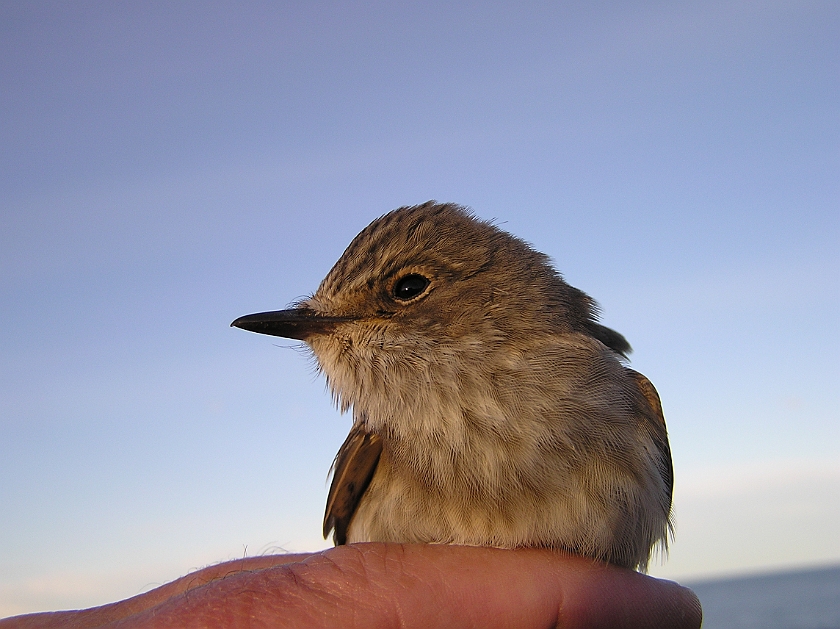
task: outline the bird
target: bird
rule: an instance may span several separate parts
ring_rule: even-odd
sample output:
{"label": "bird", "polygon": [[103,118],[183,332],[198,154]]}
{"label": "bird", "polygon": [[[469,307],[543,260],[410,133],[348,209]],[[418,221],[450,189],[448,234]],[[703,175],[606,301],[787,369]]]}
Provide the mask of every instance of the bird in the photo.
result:
{"label": "bird", "polygon": [[324,538],[332,531],[335,545],[359,542],[437,543],[506,548],[537,547],[554,549],[645,572],[654,550],[666,551],[674,530],[672,516],[673,466],[660,397],[649,379],[627,366],[631,346],[621,334],[598,323],[599,307],[591,297],[566,282],[545,254],[460,205],[431,201],[394,210],[369,223],[353,240],[313,294],[283,310],[245,315],[230,325],[245,330],[303,341],[315,358],[340,411],[352,410],[353,425],[334,462],[323,527]]}

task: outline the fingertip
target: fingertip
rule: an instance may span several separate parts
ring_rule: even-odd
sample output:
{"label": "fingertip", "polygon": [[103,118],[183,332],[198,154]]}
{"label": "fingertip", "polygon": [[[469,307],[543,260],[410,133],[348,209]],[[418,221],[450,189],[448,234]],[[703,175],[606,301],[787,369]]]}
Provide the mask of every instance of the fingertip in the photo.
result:
{"label": "fingertip", "polygon": [[691,589],[673,581],[645,577],[650,579],[658,593],[650,599],[652,604],[652,611],[658,624],[653,626],[670,627],[677,629],[700,629],[703,617],[701,601]]}
{"label": "fingertip", "polygon": [[682,613],[682,625],[688,629],[700,629],[703,618],[702,606],[700,601],[696,594],[689,588],[675,584],[680,590],[681,595],[683,598],[679,608]]}

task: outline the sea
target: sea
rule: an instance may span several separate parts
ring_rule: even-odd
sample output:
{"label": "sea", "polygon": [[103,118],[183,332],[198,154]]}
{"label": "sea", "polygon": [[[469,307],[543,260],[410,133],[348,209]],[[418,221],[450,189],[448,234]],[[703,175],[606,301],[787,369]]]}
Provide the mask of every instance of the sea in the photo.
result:
{"label": "sea", "polygon": [[702,603],[704,615],[703,629],[840,629],[840,565],[815,569],[772,573],[734,578],[684,583],[696,593]]}

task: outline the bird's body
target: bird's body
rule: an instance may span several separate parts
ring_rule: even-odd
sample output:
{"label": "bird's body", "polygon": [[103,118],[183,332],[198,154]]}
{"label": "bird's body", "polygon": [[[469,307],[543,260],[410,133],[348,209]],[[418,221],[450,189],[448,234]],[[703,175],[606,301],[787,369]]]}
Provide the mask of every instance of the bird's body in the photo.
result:
{"label": "bird's body", "polygon": [[653,546],[668,542],[672,479],[670,451],[658,395],[648,380],[621,362],[629,346],[621,335],[596,323],[596,305],[587,295],[565,283],[545,257],[520,240],[453,205],[432,203],[398,209],[376,220],[356,237],[313,296],[291,310],[245,316],[234,324],[250,330],[305,340],[310,346],[342,410],[353,408],[354,426],[337,456],[325,521],[325,535],[333,528],[336,543],[371,541],[452,543],[504,547],[538,546],[558,548],[624,566],[645,568]]}

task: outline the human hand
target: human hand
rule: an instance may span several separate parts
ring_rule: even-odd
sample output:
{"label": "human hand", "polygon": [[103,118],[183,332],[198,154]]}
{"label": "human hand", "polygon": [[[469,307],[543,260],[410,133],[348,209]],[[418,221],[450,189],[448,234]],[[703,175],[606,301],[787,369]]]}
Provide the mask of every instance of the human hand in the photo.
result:
{"label": "human hand", "polygon": [[177,627],[411,627],[628,628],[699,628],[701,621],[700,603],[691,591],[676,584],[582,558],[542,549],[506,550],[482,547],[369,543],[343,546],[312,554],[266,556],[243,559],[205,568],[147,593],[120,602],[88,610],[27,615],[0,621],[0,629],[94,628]]}

